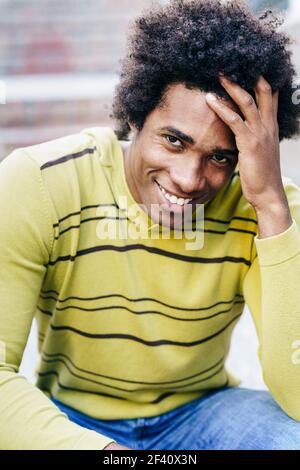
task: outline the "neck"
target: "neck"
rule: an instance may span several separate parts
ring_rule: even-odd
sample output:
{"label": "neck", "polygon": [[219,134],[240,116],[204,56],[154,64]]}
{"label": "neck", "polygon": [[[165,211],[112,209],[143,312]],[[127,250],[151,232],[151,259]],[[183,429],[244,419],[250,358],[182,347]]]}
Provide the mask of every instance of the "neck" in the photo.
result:
{"label": "neck", "polygon": [[120,144],[122,148],[123,154],[124,164],[125,174],[127,185],[134,199],[137,203],[141,203],[139,194],[135,186],[134,181],[132,177],[132,172],[131,170],[133,162],[134,157],[133,154],[133,146],[132,141],[120,141]]}

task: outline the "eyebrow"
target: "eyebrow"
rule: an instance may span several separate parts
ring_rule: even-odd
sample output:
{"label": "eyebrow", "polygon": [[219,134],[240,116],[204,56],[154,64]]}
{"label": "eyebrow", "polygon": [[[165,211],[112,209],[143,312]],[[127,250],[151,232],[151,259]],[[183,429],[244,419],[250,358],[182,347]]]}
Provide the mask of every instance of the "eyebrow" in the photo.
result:
{"label": "eyebrow", "polygon": [[[196,143],[194,139],[190,136],[186,134],[178,129],[171,126],[166,126],[159,129],[161,131],[166,131],[170,132],[184,142],[194,145]],[[229,155],[234,157],[238,157],[239,152],[238,149],[228,149],[217,146],[213,150],[212,148],[212,153],[216,153],[220,155]]]}
{"label": "eyebrow", "polygon": [[196,143],[194,139],[190,136],[189,136],[178,129],[175,128],[171,126],[166,126],[159,129],[159,130],[163,131],[167,131],[170,132],[175,135],[180,139],[185,142],[189,143],[192,145],[194,145]]}

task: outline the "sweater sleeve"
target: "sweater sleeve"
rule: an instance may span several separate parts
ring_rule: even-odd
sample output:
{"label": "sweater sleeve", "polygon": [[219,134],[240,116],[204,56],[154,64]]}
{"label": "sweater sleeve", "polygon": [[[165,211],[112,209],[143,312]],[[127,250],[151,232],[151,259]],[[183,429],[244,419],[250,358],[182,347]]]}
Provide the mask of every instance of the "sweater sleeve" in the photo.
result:
{"label": "sweater sleeve", "polygon": [[115,440],[80,426],[70,421],[65,413],[61,412],[47,396],[18,373],[19,367],[29,334],[52,245],[51,202],[42,180],[38,164],[26,153],[25,149],[19,149],[14,151],[0,163],[0,348],[0,450],[29,450],[46,449],[85,450],[89,449],[100,450]]}
{"label": "sweater sleeve", "polygon": [[286,193],[293,220],[292,224],[286,231],[271,237],[260,239],[257,235],[254,239],[253,250],[254,254],[252,264],[244,279],[243,285],[244,297],[254,321],[259,342],[258,355],[262,369],[263,379],[274,399],[285,412],[295,420],[300,421],[300,288],[299,284],[300,280],[300,188],[296,186],[292,180],[284,177]]}

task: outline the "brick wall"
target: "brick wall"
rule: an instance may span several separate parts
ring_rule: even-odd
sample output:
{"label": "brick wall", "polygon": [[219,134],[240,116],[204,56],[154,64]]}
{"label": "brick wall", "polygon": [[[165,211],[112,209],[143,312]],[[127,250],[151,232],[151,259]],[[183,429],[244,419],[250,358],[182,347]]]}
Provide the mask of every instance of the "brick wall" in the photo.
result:
{"label": "brick wall", "polygon": [[[142,8],[151,4],[149,0],[0,0],[0,78],[6,82],[8,91],[6,105],[0,105],[0,161],[14,148],[40,142],[82,129],[89,126],[113,124],[109,117],[113,90],[113,86],[99,97],[97,92],[94,96],[84,96],[79,87],[78,94],[69,98],[41,96],[37,99],[34,89],[31,97],[26,87],[30,84],[30,76],[39,77],[42,85],[46,75],[48,82],[53,76],[53,90],[61,77],[65,78],[68,73],[66,84],[66,97],[69,85],[74,87],[73,78],[78,80],[78,76],[90,77],[93,81],[96,74],[99,78],[99,86],[101,86],[101,78],[117,73],[120,59],[124,52],[129,21],[140,12]],[[11,77],[20,77],[20,87],[17,94],[18,98],[9,93],[10,89]],[[27,80],[22,81],[23,75]]]}
{"label": "brick wall", "polygon": [[149,4],[149,0],[0,0],[0,74],[46,73],[69,72],[109,72],[117,70],[119,57],[124,45],[124,38],[129,20],[145,6]]}

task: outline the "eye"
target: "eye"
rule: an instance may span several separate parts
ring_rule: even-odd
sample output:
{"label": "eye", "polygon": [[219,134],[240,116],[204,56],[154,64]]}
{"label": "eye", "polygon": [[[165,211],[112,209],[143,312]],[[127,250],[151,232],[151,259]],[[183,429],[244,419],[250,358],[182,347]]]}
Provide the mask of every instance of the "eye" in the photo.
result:
{"label": "eye", "polygon": [[[174,136],[170,135],[164,135],[165,140],[174,147],[179,148],[183,148],[182,143],[179,139]],[[178,144],[175,143],[177,142]]]}
{"label": "eye", "polygon": [[[222,164],[220,165],[229,164],[233,161],[229,158],[221,155],[216,154],[212,156],[212,158],[216,158],[221,160],[215,160],[216,162]],[[222,160],[224,161],[221,161]]]}

